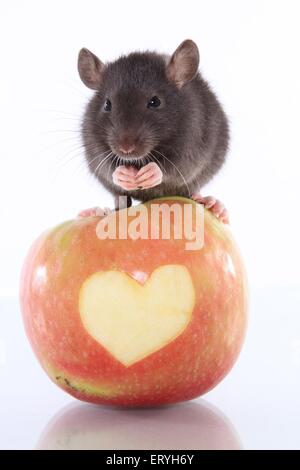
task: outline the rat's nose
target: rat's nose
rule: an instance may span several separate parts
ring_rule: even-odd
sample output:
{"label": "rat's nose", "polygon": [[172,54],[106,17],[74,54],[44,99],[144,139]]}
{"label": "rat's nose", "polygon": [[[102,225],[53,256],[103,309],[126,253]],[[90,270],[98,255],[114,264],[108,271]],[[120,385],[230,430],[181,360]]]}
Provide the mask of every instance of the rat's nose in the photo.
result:
{"label": "rat's nose", "polygon": [[133,145],[127,144],[123,144],[119,146],[119,149],[122,153],[127,154],[133,153],[135,149],[135,146]]}
{"label": "rat's nose", "polygon": [[122,153],[127,154],[133,153],[135,151],[136,147],[132,140],[128,138],[124,138],[120,141],[119,145],[119,149]]}

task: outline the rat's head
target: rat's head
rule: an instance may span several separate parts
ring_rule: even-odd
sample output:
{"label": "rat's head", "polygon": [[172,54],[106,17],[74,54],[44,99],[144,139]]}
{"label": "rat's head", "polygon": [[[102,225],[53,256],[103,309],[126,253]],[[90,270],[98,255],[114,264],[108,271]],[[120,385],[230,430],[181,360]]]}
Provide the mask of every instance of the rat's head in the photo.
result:
{"label": "rat's head", "polygon": [[80,51],[78,61],[78,68],[80,76],[85,85],[96,91],[86,116],[87,121],[84,128],[88,135],[88,141],[95,147],[98,143],[100,149],[109,151],[125,160],[135,160],[149,155],[153,150],[161,145],[168,144],[177,134],[182,124],[182,113],[186,106],[186,94],[181,90],[197,75],[199,62],[199,55],[197,46],[192,40],[185,40],[176,50],[172,56],[168,57],[151,52],[137,52],[120,58],[114,62],[105,64],[92,53],[85,48]]}

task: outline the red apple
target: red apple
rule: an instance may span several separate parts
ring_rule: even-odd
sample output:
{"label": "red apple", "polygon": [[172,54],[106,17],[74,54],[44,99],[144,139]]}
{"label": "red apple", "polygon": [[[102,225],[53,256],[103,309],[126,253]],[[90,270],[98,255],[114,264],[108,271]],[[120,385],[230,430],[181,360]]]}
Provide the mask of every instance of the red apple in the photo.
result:
{"label": "red apple", "polygon": [[[204,247],[196,250],[187,249],[187,236],[176,237],[172,231],[169,239],[157,238],[99,239],[99,225],[105,221],[97,217],[69,221],[43,234],[33,245],[23,268],[21,284],[21,304],[26,331],[32,346],[43,368],[55,383],[75,397],[89,402],[127,406],[145,406],[172,403],[197,397],[215,386],[230,370],[238,356],[244,337],[247,319],[247,292],[243,263],[229,229],[208,212],[204,210]],[[153,204],[163,203],[167,208],[175,204],[181,208],[190,206],[193,226],[197,226],[197,215],[201,207],[192,201],[180,197],[148,202],[144,206],[149,223]],[[135,219],[125,210],[118,213],[118,228],[129,234],[128,222]],[[175,227],[175,217],[171,217],[171,229]]]}

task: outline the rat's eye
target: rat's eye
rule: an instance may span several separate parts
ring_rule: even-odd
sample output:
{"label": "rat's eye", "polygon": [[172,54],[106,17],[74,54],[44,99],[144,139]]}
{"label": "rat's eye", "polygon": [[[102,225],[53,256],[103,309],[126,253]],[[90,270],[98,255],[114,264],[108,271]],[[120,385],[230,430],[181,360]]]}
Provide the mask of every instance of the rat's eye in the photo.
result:
{"label": "rat's eye", "polygon": [[110,100],[108,99],[107,98],[104,104],[104,111],[109,112],[111,111],[112,105]]}
{"label": "rat's eye", "polygon": [[160,99],[156,96],[153,96],[149,102],[148,101],[147,107],[150,108],[157,108],[159,107],[161,103]]}

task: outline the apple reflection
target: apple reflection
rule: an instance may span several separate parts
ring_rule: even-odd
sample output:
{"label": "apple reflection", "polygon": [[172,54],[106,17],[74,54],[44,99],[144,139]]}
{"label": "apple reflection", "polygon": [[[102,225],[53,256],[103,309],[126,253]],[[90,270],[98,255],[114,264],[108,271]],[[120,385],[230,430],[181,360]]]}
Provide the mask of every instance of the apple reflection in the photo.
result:
{"label": "apple reflection", "polygon": [[72,404],[65,407],[54,416],[41,434],[36,449],[63,450],[149,450],[190,450],[238,450],[242,448],[238,434],[226,416],[215,407],[202,399],[197,402],[185,403],[161,408],[128,410],[112,408],[107,408],[86,404]]}

